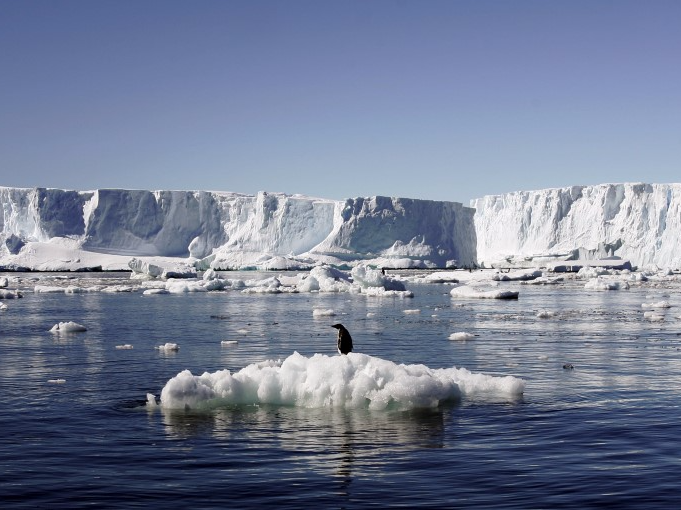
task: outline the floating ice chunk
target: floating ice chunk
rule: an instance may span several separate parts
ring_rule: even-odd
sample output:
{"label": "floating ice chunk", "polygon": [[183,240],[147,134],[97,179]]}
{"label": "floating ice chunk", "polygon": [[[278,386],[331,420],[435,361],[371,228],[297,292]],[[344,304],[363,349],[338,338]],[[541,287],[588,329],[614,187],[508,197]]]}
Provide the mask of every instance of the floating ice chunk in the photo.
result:
{"label": "floating ice chunk", "polygon": [[281,283],[277,277],[271,277],[261,280],[250,280],[245,282],[246,286],[241,293],[273,294],[277,294],[283,291]]}
{"label": "floating ice chunk", "polygon": [[308,275],[298,286],[299,292],[310,292],[314,291],[325,292],[351,292],[353,284],[348,273],[328,266],[317,266],[312,269]]}
{"label": "floating ice chunk", "polygon": [[50,379],[46,382],[48,383],[51,384],[65,384],[66,382],[66,380],[62,378],[57,378],[59,379]]}
{"label": "floating ice chunk", "polygon": [[552,311],[546,310],[541,310],[537,312],[536,316],[537,318],[546,319],[555,317],[556,313]]}
{"label": "floating ice chunk", "polygon": [[236,345],[238,344],[238,340],[225,340],[221,341],[221,343],[222,346],[229,346]]}
{"label": "floating ice chunk", "polygon": [[85,287],[74,286],[73,285],[65,287],[64,291],[67,294],[74,294],[85,293],[98,292],[101,288],[97,286]]}
{"label": "floating ice chunk", "polygon": [[195,278],[197,275],[196,269],[192,266],[179,262],[170,262],[168,263],[162,262],[163,266],[156,264],[137,258],[134,258],[129,261],[128,265],[133,272],[139,274],[149,277],[166,279],[175,278]]}
{"label": "floating ice chunk", "polygon": [[539,277],[543,274],[541,270],[519,270],[509,273],[497,273],[491,278],[495,281],[524,281],[533,280]]}
{"label": "floating ice chunk", "polygon": [[514,291],[497,289],[484,290],[483,288],[475,286],[465,285],[453,288],[450,292],[450,295],[455,298],[465,298],[488,299],[518,299],[519,293],[518,291]]}
{"label": "floating ice chunk", "polygon": [[615,290],[629,290],[629,285],[627,282],[623,281],[612,280],[612,281],[599,278],[591,278],[585,285],[585,289],[602,291]]}
{"label": "floating ice chunk", "polygon": [[158,406],[155,395],[151,394],[152,393],[147,393],[146,398],[147,396],[146,402],[146,406],[150,408],[155,408]]}
{"label": "floating ice chunk", "polygon": [[269,404],[292,405],[312,408],[329,407],[366,408],[378,410],[437,407],[441,402],[457,400],[463,395],[490,394],[506,398],[523,394],[525,382],[512,376],[500,377],[472,373],[462,368],[432,369],[424,365],[405,365],[359,353],[350,353],[345,356],[330,356],[316,354],[308,358],[296,352],[281,362],[270,360],[249,365],[235,373],[225,370],[195,376],[188,369],[169,380],[161,391],[161,406],[170,409],[180,409],[238,404]]}
{"label": "floating ice chunk", "polygon": [[53,326],[50,330],[51,332],[60,333],[68,333],[81,332],[88,331],[86,327],[80,324],[76,323],[72,321],[66,322],[61,322]]}
{"label": "floating ice chunk", "polygon": [[332,309],[314,309],[313,312],[313,317],[326,317],[335,316],[336,314],[334,310]]}
{"label": "floating ice chunk", "polygon": [[36,285],[34,288],[34,293],[64,293],[66,288],[62,287],[56,286]]}
{"label": "floating ice chunk", "polygon": [[133,345],[129,344],[121,344],[123,345],[119,345],[115,346],[116,349],[121,350],[128,350],[133,349]]}
{"label": "floating ice chunk", "polygon": [[423,282],[436,284],[449,283],[458,283],[459,281],[454,271],[438,271],[427,275],[423,278]]}
{"label": "floating ice chunk", "polygon": [[127,285],[113,285],[104,287],[101,291],[105,293],[116,293],[125,292],[127,293],[136,291],[136,287],[131,286]]}
{"label": "floating ice chunk", "polygon": [[0,303],[0,310],[7,310],[8,308],[6,304],[2,303]]}
{"label": "floating ice chunk", "polygon": [[9,279],[6,277],[0,277],[0,288],[4,288],[8,287],[9,283]]}
{"label": "floating ice chunk", "polygon": [[612,273],[611,271],[602,267],[590,266],[584,266],[576,273],[576,278],[581,279],[591,279],[606,275],[611,275]]}
{"label": "floating ice chunk", "polygon": [[169,342],[162,345],[155,347],[156,350],[167,352],[175,352],[179,350],[179,348],[178,344],[174,343],[169,343]]}
{"label": "floating ice chunk", "polygon": [[644,303],[640,306],[645,309],[667,308],[671,308],[671,304],[668,302],[670,301],[662,300],[662,301],[651,303]]}
{"label": "floating ice chunk", "polygon": [[467,332],[457,332],[449,335],[449,340],[458,341],[466,341],[475,338],[475,335]]}
{"label": "floating ice chunk", "polygon": [[390,291],[405,291],[406,289],[403,283],[393,278],[386,275],[379,270],[371,268],[365,265],[360,264],[351,270],[351,276],[354,282],[363,288],[378,287]]}
{"label": "floating ice chunk", "polygon": [[361,289],[361,292],[363,295],[380,297],[390,297],[409,298],[413,298],[414,296],[413,292],[406,290],[402,291],[394,290],[387,290],[381,287],[369,287]]}
{"label": "floating ice chunk", "polygon": [[562,276],[542,276],[533,280],[523,281],[519,282],[524,285],[553,285],[561,283],[565,281],[565,278]]}
{"label": "floating ice chunk", "polygon": [[419,309],[406,309],[402,311],[405,314],[420,314],[421,310]]}
{"label": "floating ice chunk", "polygon": [[159,295],[170,294],[170,291],[169,291],[164,288],[150,288],[152,289],[147,289],[143,291],[142,295]]}
{"label": "floating ice chunk", "polygon": [[207,292],[207,288],[203,285],[204,281],[193,281],[181,280],[169,279],[166,283],[166,289],[169,293],[178,294],[194,292]]}
{"label": "floating ice chunk", "polygon": [[22,298],[23,296],[18,290],[14,290],[0,289],[0,299],[9,299]]}

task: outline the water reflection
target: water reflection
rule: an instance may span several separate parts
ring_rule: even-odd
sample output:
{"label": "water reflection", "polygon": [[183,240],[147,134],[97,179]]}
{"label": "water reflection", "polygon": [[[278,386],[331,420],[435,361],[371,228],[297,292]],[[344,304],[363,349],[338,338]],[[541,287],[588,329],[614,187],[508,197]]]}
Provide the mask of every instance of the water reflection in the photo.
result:
{"label": "water reflection", "polygon": [[329,408],[317,409],[277,406],[233,406],[201,412],[160,409],[168,440],[180,441],[209,437],[220,442],[215,446],[239,451],[241,458],[250,454],[262,460],[263,455],[284,455],[297,470],[312,470],[323,476],[330,476],[340,481],[341,492],[347,491],[355,477],[375,475],[390,456],[416,450],[444,448],[445,423],[451,413],[452,406],[434,409],[382,412],[359,409]]}

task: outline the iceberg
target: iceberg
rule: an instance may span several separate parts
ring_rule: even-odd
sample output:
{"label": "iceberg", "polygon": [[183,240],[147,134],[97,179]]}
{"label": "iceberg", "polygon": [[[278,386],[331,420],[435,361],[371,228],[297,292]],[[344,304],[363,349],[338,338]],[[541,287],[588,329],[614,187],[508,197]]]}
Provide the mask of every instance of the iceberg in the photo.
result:
{"label": "iceberg", "polygon": [[[521,396],[525,387],[524,380],[511,376],[494,376],[470,372],[465,369],[450,368],[432,369],[424,365],[406,365],[356,352],[343,356],[330,356],[319,354],[307,357],[295,352],[284,360],[269,360],[249,365],[234,373],[227,369],[195,376],[188,370],[184,370],[168,381],[161,392],[160,407],[167,409],[202,409],[235,404],[263,404],[286,405],[314,408],[340,407],[379,410],[425,408],[435,407],[445,402],[458,400],[463,396],[490,394],[508,398]],[[158,405],[154,396],[147,393],[148,406],[153,408]]]}
{"label": "iceberg", "polygon": [[309,269],[320,263],[351,267],[361,261],[384,267],[417,268],[475,264],[474,210],[459,203],[384,197],[358,198],[339,201],[278,193],[260,192],[256,195],[211,191],[157,191],[110,189],[79,191],[39,188],[5,188],[0,189],[0,270],[74,271],[79,270],[133,270],[148,277],[163,278],[192,276],[186,264],[197,270],[228,270],[239,269],[282,270]]}
{"label": "iceberg", "polygon": [[[681,184],[659,184],[625,183],[525,191],[489,196],[471,201],[470,205],[476,209],[475,220],[478,262],[486,267],[511,266],[540,267],[552,261],[599,259],[621,264],[627,260],[638,267],[655,263],[658,267],[681,269],[681,256],[678,252],[678,241],[681,237]],[[588,264],[575,264],[575,269]]]}

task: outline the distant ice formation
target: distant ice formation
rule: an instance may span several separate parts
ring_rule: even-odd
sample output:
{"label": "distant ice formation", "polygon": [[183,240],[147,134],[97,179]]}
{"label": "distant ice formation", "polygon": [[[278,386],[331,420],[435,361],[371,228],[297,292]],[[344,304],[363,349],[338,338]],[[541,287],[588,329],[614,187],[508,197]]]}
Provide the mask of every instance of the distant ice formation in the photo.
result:
{"label": "distant ice formation", "polygon": [[[339,201],[278,193],[261,192],[255,195],[208,191],[158,191],[103,189],[92,191],[75,191],[40,188],[0,188],[0,270],[75,271],[100,270],[133,270],[140,279],[194,278],[198,271],[245,269],[270,270],[308,270],[322,263],[346,269],[362,264],[388,269],[470,267],[476,264],[486,267],[546,268],[556,271],[576,271],[584,267],[623,269],[653,265],[666,269],[681,269],[677,245],[681,235],[681,184],[607,184],[517,192],[479,198],[466,208],[459,203],[376,196]],[[403,292],[398,288],[389,288],[387,279],[380,285],[369,284],[367,288],[383,288],[383,292]],[[533,278],[532,274],[499,276],[503,279]],[[280,292],[276,286],[253,292]]]}
{"label": "distant ice formation", "polygon": [[476,199],[470,205],[476,209],[475,226],[477,238],[477,260],[487,267],[517,265],[534,267],[549,260],[596,259],[617,256],[639,266],[654,264],[663,268],[681,269],[681,256],[678,250],[678,244],[681,237],[681,184],[638,184],[609,184],[516,192]]}
{"label": "distant ice formation", "polygon": [[[260,192],[256,195],[201,191],[156,191],[103,189],[83,192],[40,188],[0,188],[0,269],[65,270],[129,269],[149,277],[173,278],[186,276],[197,269],[256,269],[267,270],[308,269],[320,262],[351,266],[360,261],[371,260],[384,267],[445,267],[450,264],[471,265],[475,263],[475,234],[473,224],[473,210],[458,203],[383,197],[359,198],[337,201],[277,193]],[[183,259],[190,264],[168,270],[168,261],[162,258]]]}

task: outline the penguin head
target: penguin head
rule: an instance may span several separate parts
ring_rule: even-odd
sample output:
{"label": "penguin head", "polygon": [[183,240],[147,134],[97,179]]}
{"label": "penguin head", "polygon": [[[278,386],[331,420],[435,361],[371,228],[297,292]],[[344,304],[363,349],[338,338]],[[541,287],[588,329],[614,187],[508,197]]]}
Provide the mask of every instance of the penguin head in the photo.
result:
{"label": "penguin head", "polygon": [[343,325],[339,323],[337,324],[331,325],[332,328],[339,329],[345,329]]}

